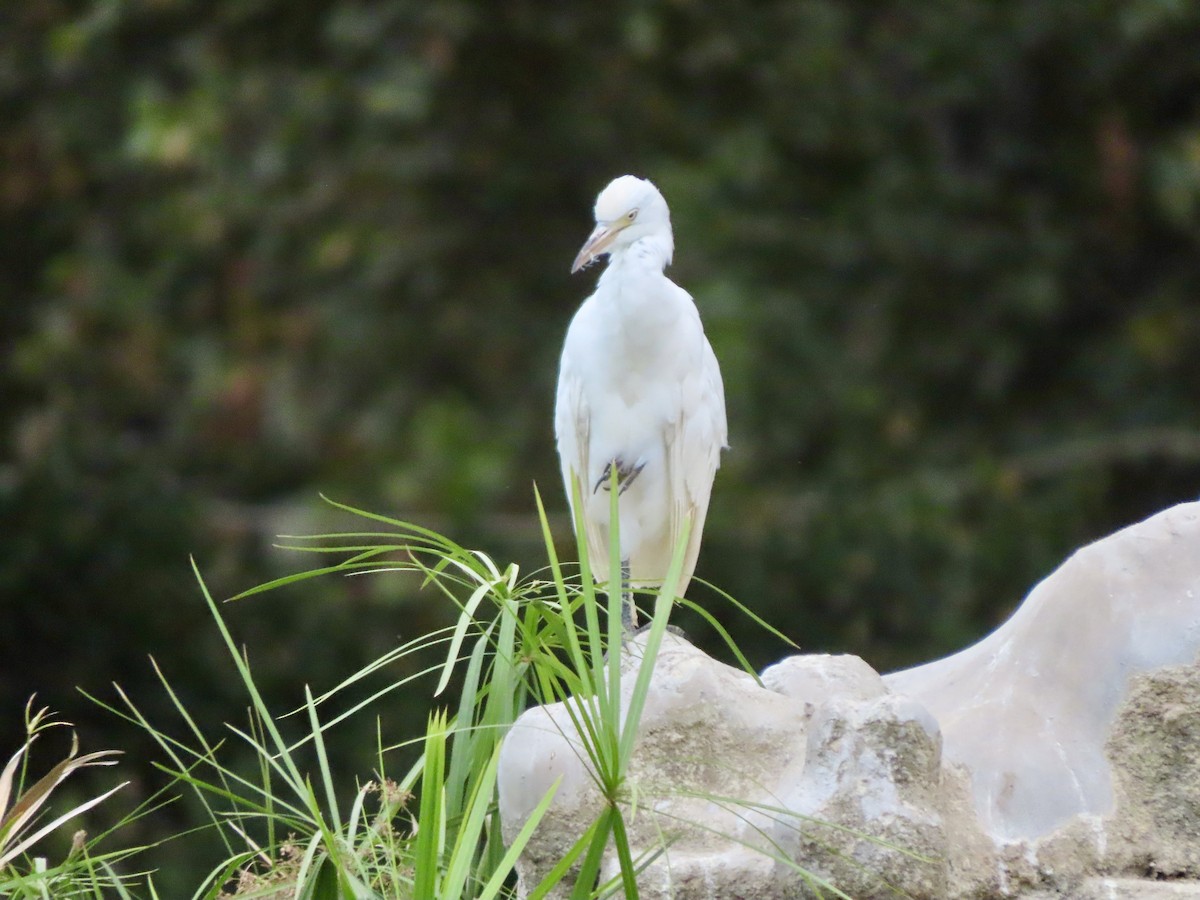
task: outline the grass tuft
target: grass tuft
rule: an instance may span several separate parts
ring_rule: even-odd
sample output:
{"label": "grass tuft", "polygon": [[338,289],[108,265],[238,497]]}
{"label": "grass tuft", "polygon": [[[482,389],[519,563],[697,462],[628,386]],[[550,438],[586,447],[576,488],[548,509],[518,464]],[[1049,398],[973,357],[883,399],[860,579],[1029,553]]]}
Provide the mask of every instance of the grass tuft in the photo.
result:
{"label": "grass tuft", "polygon": [[[293,550],[337,555],[339,561],[268,582],[231,598],[237,601],[318,576],[377,577],[413,576],[458,608],[453,626],[406,642],[321,693],[304,686],[302,703],[281,713],[270,708],[257,687],[251,655],[237,643],[195,563],[194,576],[250,702],[245,724],[227,724],[218,736],[203,732],[156,663],[154,669],[180,720],[170,726],[151,722],[118,685],[119,706],[92,699],[151,736],[162,754],[161,770],[198,799],[226,851],[192,894],[193,900],[388,900],[471,898],[481,900],[512,896],[515,863],[552,805],[557,783],[543,797],[508,847],[502,842],[496,788],[501,742],[520,714],[532,705],[562,701],[603,804],[600,813],[538,884],[523,886],[535,900],[558,888],[574,898],[639,895],[637,876],[666,850],[669,835],[656,848],[634,848],[628,827],[638,803],[626,780],[656,661],[676,599],[667,589],[651,595],[652,610],[639,658],[624,665],[619,564],[600,585],[593,580],[584,539],[577,541],[579,567],[569,572],[556,553],[542,499],[535,495],[549,565],[531,577],[418,525],[328,501],[339,510],[372,522],[372,530],[287,538]],[[102,855],[85,838],[55,870],[26,856],[34,842],[118,791],[122,784],[41,825],[35,818],[57,785],[79,768],[114,765],[114,750],[79,755],[76,748],[37,783],[24,787],[28,749],[42,731],[59,724],[44,710],[26,716],[27,741],[0,776],[0,896],[157,898],[152,877],[115,874],[139,848]],[[373,713],[389,693],[427,683],[431,707],[424,735],[387,739],[377,721],[376,771],[346,797],[347,775],[333,771],[325,744],[329,731],[354,716]],[[381,688],[368,688],[370,678],[398,661],[432,651],[442,661]],[[415,744],[423,751],[403,773],[393,775],[389,764],[397,750]],[[231,743],[249,750],[256,764],[247,772],[224,761]],[[665,583],[677,584],[691,523],[686,523]],[[611,850],[619,862],[618,875],[600,884],[601,864]],[[748,672],[750,667],[713,616],[686,600],[715,626]],[[833,886],[814,878],[809,885],[841,896]],[[616,508],[612,509],[612,547],[618,546]]]}

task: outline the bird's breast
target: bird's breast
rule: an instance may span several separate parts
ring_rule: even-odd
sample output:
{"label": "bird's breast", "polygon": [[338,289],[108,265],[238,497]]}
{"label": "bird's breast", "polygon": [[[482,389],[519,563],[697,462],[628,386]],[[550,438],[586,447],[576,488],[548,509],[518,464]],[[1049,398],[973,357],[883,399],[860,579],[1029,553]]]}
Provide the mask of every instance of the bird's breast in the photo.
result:
{"label": "bird's breast", "polygon": [[596,294],[589,302],[588,316],[580,316],[568,338],[568,349],[612,389],[637,391],[656,379],[677,381],[693,363],[698,341],[703,342],[703,332],[691,322],[678,305],[670,302],[649,303],[643,298],[627,297],[631,292],[627,289]]}
{"label": "bird's breast", "polygon": [[667,430],[680,421],[686,385],[701,371],[706,340],[691,298],[659,273],[656,278],[612,277],[606,272],[595,292],[580,309],[569,329],[563,360],[577,379],[589,415],[589,452],[591,460],[634,459],[661,454]]}

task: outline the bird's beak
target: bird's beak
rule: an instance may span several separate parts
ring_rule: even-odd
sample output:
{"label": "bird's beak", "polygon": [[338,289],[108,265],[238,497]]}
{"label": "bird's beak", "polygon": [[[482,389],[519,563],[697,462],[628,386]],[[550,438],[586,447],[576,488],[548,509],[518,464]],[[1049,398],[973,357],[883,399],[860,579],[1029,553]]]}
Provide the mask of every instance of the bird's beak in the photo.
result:
{"label": "bird's beak", "polygon": [[572,265],[571,273],[574,274],[589,264],[597,257],[606,252],[621,230],[622,224],[601,224],[597,225],[579,252]]}

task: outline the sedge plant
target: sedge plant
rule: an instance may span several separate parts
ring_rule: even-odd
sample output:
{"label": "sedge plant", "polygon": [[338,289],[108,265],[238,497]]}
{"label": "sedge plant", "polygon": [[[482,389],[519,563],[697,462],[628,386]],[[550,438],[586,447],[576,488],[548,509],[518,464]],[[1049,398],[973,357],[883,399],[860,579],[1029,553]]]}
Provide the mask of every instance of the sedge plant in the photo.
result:
{"label": "sedge plant", "polygon": [[[667,588],[653,594],[653,607],[635,665],[621,666],[627,642],[620,623],[621,583],[616,485],[611,492],[610,571],[596,583],[583,539],[578,541],[579,569],[574,574],[558,559],[541,496],[535,496],[549,565],[531,577],[421,526],[332,502],[333,507],[372,523],[372,530],[293,538],[284,547],[338,557],[338,561],[268,582],[232,599],[241,599],[322,575],[378,577],[393,573],[413,573],[459,609],[454,625],[402,644],[322,693],[305,686],[302,704],[282,714],[269,708],[256,684],[252,661],[236,641],[196,566],[201,591],[250,701],[247,721],[214,737],[199,727],[157,664],[156,673],[175,707],[186,737],[150,721],[119,687],[122,705],[107,708],[148,731],[164,755],[163,770],[195,794],[226,850],[192,894],[193,900],[409,900],[511,897],[515,863],[552,804],[554,784],[506,846],[501,836],[496,789],[501,741],[518,716],[532,704],[562,703],[602,802],[597,816],[538,884],[523,885],[532,900],[565,889],[573,900],[607,896],[639,897],[637,875],[670,845],[670,833],[653,847],[634,847],[628,821],[634,807],[628,775],[657,657],[677,598]],[[348,718],[380,710],[394,691],[407,690],[427,678],[432,708],[424,735],[389,740],[377,723],[377,766],[371,778],[355,781],[332,769],[325,736]],[[413,674],[374,686],[393,664],[432,650],[441,661]],[[225,762],[230,740],[248,748],[257,764],[250,773]],[[834,886],[796,867],[779,851],[778,862],[796,869],[818,893],[844,897]],[[687,539],[688,522],[663,584],[677,584]],[[397,774],[391,770],[396,750],[419,748],[417,760]],[[611,851],[619,873],[602,883],[601,868]],[[700,610],[733,647],[711,614]],[[356,787],[345,800],[348,781]]]}

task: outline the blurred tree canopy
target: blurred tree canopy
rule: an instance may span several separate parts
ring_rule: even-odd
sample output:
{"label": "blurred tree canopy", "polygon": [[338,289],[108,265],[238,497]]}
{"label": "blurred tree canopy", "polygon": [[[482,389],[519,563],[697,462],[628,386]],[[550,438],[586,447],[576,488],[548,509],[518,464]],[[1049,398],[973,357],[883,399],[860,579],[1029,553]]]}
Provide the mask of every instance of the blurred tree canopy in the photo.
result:
{"label": "blurred tree canopy", "polygon": [[[696,2],[575,4],[324,0],[24,0],[0,10],[0,355],[0,596],[5,608],[0,742],[18,738],[20,708],[31,691],[92,729],[97,750],[113,722],[73,694],[75,684],[102,695],[114,679],[151,709],[166,707],[145,656],[156,655],[199,719],[220,722],[242,703],[187,565],[192,552],[219,597],[310,562],[270,548],[274,534],[343,526],[316,493],[444,530],[460,542],[534,569],[542,559],[530,486],[541,485],[565,548],[570,537],[552,443],[551,405],[561,335],[595,276],[568,277],[597,190],[627,171],[653,178],[671,204],[678,248],[671,276],[695,295],[725,375],[732,443],[718,477],[698,573],[748,604],[810,651],[856,652],[883,671],[947,653],[986,633],[1075,546],[1200,493],[1200,6],[1181,0],[930,0],[788,0],[739,5]],[[446,622],[451,611],[413,585],[382,581],[311,585],[228,608],[261,673],[293,704],[303,681],[323,688],[405,636]],[[730,617],[752,660],[766,664],[787,650]],[[423,721],[425,697],[415,697],[394,728]],[[700,620],[683,621],[693,638],[717,648]]]}

